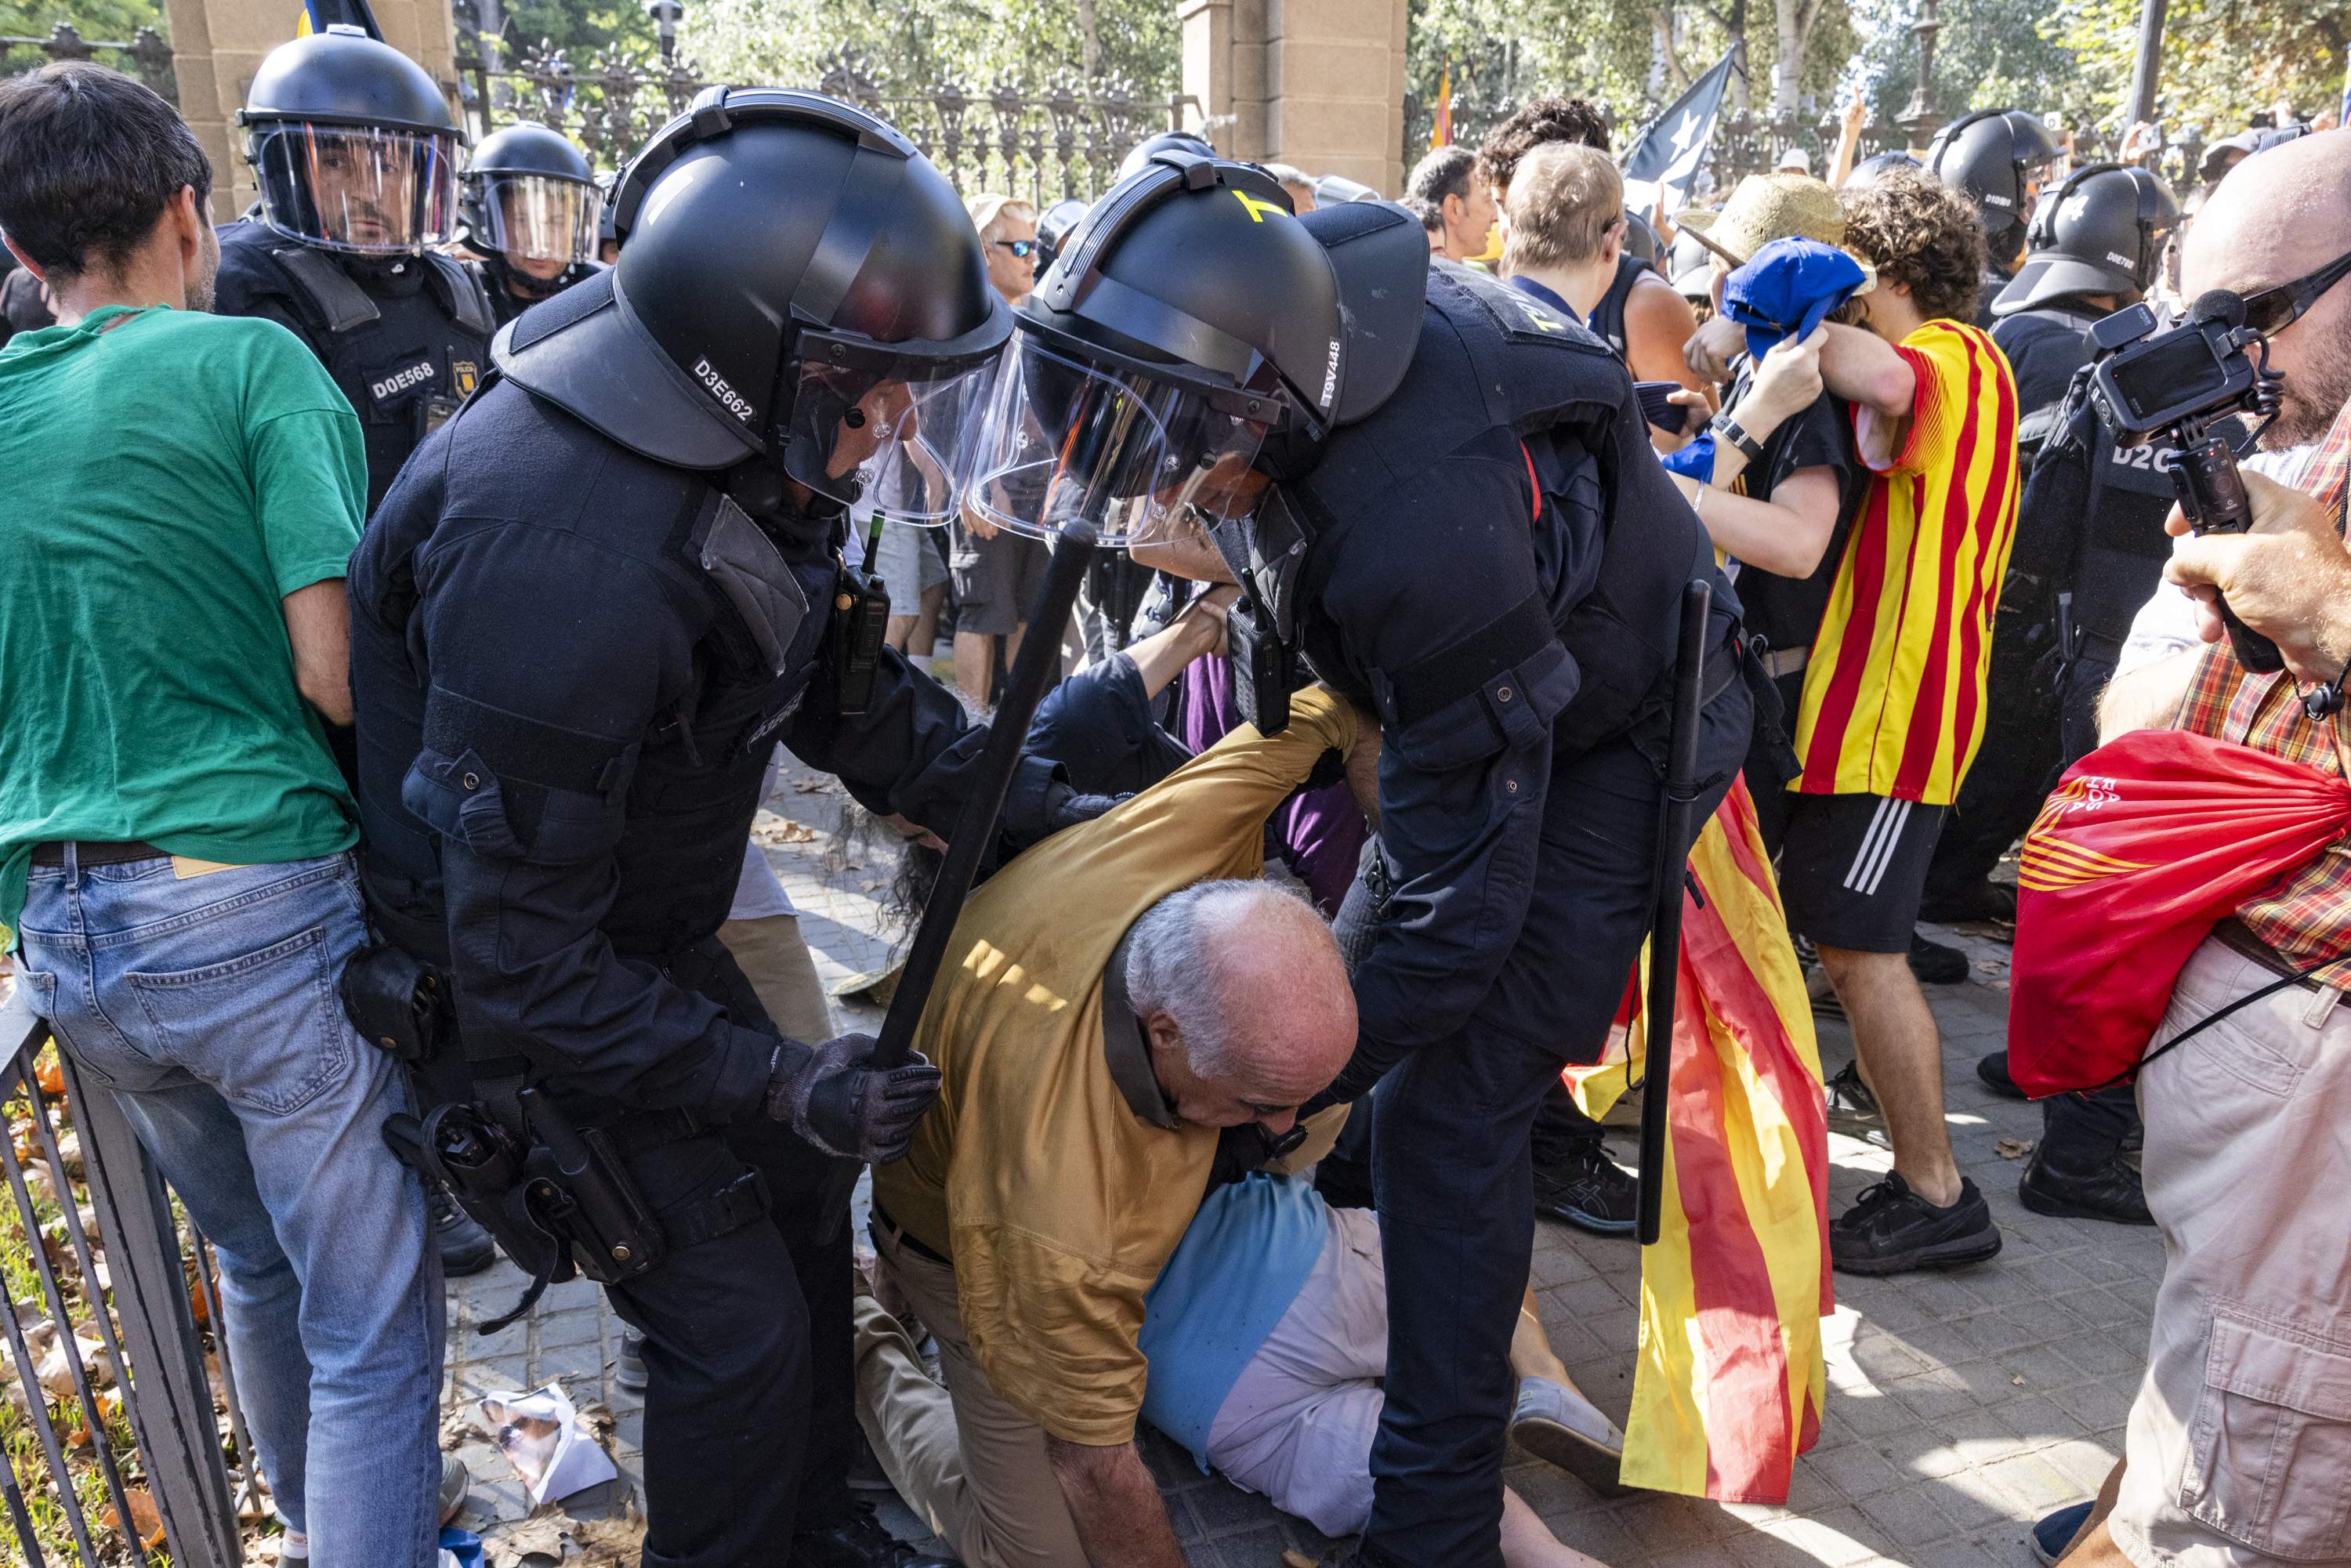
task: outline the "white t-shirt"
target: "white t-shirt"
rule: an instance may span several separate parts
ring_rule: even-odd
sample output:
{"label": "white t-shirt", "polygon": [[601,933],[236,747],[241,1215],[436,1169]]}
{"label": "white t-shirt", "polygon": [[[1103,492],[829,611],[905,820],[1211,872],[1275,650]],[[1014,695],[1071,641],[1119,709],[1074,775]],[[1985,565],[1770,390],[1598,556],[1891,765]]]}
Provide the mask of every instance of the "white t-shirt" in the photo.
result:
{"label": "white t-shirt", "polygon": [[[2118,660],[2117,676],[2179,653],[2202,646],[2195,601],[2184,590],[2165,581],[2137,613]],[[2321,443],[2312,443],[2278,452],[2259,452],[2241,461],[2241,467],[2291,487],[2300,487],[2319,451]]]}
{"label": "white t-shirt", "polygon": [[747,841],[744,862],[728,917],[736,921],[771,917],[778,915],[796,916],[797,913],[774,869],[758,845]]}

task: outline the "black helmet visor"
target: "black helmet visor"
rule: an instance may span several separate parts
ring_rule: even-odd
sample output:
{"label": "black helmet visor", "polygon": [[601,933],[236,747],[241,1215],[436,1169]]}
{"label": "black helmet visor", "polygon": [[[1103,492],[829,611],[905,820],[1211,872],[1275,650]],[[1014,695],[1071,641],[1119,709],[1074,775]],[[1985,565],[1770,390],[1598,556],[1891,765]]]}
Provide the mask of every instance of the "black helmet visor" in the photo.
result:
{"label": "black helmet visor", "polygon": [[593,183],[547,173],[485,173],[468,174],[474,206],[474,241],[479,247],[530,260],[574,265],[594,257],[601,196]]}
{"label": "black helmet visor", "polygon": [[783,465],[794,478],[844,504],[866,496],[897,520],[937,525],[956,517],[956,475],[977,436],[1008,320],[1000,312],[967,339],[948,343],[884,343],[849,335],[806,329],[800,339],[801,355]]}
{"label": "black helmet visor", "polygon": [[456,134],[285,120],[260,122],[254,130],[254,155],[266,223],[276,231],[313,246],[357,255],[418,254],[452,237],[456,203]]}
{"label": "black helmet visor", "polygon": [[1192,508],[1215,517],[1248,515],[1268,482],[1251,470],[1268,426],[1215,405],[1207,391],[1103,364],[1088,364],[1055,352],[1032,333],[1017,331],[1002,360],[981,425],[961,468],[967,506],[988,523],[1035,537],[1053,538],[1074,518],[1091,523],[1103,545],[1125,547],[1165,541],[1189,533]]}

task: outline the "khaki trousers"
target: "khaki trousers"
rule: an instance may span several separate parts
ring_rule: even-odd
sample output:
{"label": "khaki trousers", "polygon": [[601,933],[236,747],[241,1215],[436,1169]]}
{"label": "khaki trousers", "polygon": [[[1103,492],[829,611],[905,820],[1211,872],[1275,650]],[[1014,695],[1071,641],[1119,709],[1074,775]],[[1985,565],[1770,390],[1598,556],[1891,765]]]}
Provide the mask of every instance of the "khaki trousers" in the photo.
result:
{"label": "khaki trousers", "polygon": [[922,1322],[936,1341],[946,1387],[931,1379],[910,1333],[868,1297],[856,1301],[858,1414],[867,1437],[901,1498],[951,1545],[967,1568],[1089,1568],[1061,1491],[1047,1458],[1044,1430],[998,1395],[975,1360],[963,1333],[953,1270],[915,1252],[884,1225],[876,1223],[876,1245]]}
{"label": "khaki trousers", "polygon": [[829,1002],[796,916],[777,915],[726,922],[719,930],[718,938],[734,957],[780,1032],[789,1038],[810,1044],[822,1043],[835,1034]]}
{"label": "khaki trousers", "polygon": [[[2139,1077],[2146,1198],[2166,1242],[2167,1266],[2156,1305],[2148,1363],[2126,1438],[2126,1470],[2109,1529],[2116,1546],[2140,1568],[2253,1568],[2266,1564],[2351,1565],[2351,1006],[2294,986],[2239,1010],[2148,1065]],[[2208,937],[2183,968],[2158,1042],[2273,980],[2268,970]]]}

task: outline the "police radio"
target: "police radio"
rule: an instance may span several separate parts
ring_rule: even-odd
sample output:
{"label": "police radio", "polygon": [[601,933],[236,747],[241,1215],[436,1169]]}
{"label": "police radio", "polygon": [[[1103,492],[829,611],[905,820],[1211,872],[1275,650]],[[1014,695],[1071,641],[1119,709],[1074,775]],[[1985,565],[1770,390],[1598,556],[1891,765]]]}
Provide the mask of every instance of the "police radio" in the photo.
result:
{"label": "police radio", "polygon": [[[2164,329],[2151,308],[2140,303],[2105,318],[2090,329],[2089,342],[2097,360],[2091,392],[2110,428],[2141,442],[2158,435],[2173,448],[2168,467],[2181,511],[2195,533],[2240,533],[2251,528],[2251,507],[2231,444],[2219,425],[2240,413],[2259,415],[2262,422],[2243,441],[2248,448],[2277,413],[2283,374],[2267,368],[2267,339],[2245,323],[2245,301],[2232,291],[2214,290],[2198,298],[2184,321]],[[2272,673],[2284,666],[2275,643],[2242,623],[2222,599],[2217,601],[2236,658],[2251,673]]]}
{"label": "police radio", "polygon": [[885,639],[891,605],[885,587],[872,572],[884,518],[877,510],[871,523],[861,566],[851,566],[844,557],[841,560],[834,601],[835,619],[832,630],[838,711],[844,716],[862,715],[870,705]]}
{"label": "police radio", "polygon": [[1270,611],[1260,602],[1253,584],[1227,610],[1226,625],[1234,707],[1238,716],[1268,737],[1286,729],[1290,722],[1291,695],[1298,685],[1298,655],[1274,632]]}

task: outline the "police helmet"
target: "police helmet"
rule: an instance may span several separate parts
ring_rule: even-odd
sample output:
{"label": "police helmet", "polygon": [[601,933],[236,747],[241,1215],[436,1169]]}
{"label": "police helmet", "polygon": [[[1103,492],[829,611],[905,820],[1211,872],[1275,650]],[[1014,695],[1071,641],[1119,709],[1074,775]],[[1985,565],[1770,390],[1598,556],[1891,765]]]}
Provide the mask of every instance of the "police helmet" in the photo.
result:
{"label": "police helmet", "polygon": [[538,123],[519,122],[493,132],[475,148],[462,176],[460,207],[469,246],[486,255],[575,266],[593,258],[599,239],[598,223],[601,196],[587,157],[559,132]]}
{"label": "police helmet", "polygon": [[246,131],[245,154],[256,172],[261,221],[276,232],[308,245],[356,255],[415,255],[446,241],[454,232],[457,154],[465,140],[437,84],[422,67],[356,26],[340,24],[277,47],[262,61],[237,123]]}
{"label": "police helmet", "polygon": [[862,483],[887,486],[895,517],[938,521],[956,514],[948,484],[962,421],[980,404],[975,392],[1010,332],[1009,311],[987,283],[980,242],[949,182],[897,131],[858,109],[810,92],[711,86],[648,143],[622,174],[611,203],[620,261],[517,318],[493,341],[494,361],[510,379],[645,457],[690,470],[720,470],[758,461],[843,506],[856,500]]}
{"label": "police helmet", "polygon": [[1871,188],[1896,171],[1924,171],[1925,165],[1905,150],[1880,152],[1857,162],[1840,186],[1840,190],[1856,190]]}
{"label": "police helmet", "polygon": [[1961,117],[1938,133],[1928,151],[1927,168],[1946,184],[1970,196],[1983,217],[1989,256],[2004,264],[2023,242],[2033,191],[2060,149],[2042,122],[2030,112],[2012,110],[1978,110]]}
{"label": "police helmet", "polygon": [[1048,271],[1059,254],[1061,246],[1084,215],[1087,204],[1075,198],[1064,198],[1045,209],[1037,221],[1037,246],[1035,274],[1040,277]]}
{"label": "police helmet", "polygon": [[1712,302],[1713,254],[1693,226],[1678,233],[1661,269],[1677,291],[1695,305]]}
{"label": "police helmet", "polygon": [[1659,267],[1663,247],[1655,230],[1641,214],[1628,207],[1625,210],[1625,230],[1621,248],[1653,271]]}
{"label": "police helmet", "polygon": [[2129,302],[2150,287],[2159,266],[2166,238],[2180,220],[2180,208],[2163,181],[2145,168],[2101,162],[2075,171],[2057,190],[2045,193],[2031,222],[2026,262],[1992,304],[1993,313],[2002,316],[2074,294],[2116,295]]}
{"label": "police helmet", "polygon": [[1215,150],[1207,138],[1195,132],[1181,131],[1171,131],[1155,134],[1131,148],[1122,161],[1118,172],[1119,179],[1123,181],[1148,163],[1156,154],[1164,151],[1174,150],[1202,156],[1215,157]]}
{"label": "police helmet", "polygon": [[1106,543],[1131,545],[1173,539],[1189,531],[1194,516],[1244,516],[1271,476],[1302,476],[1330,430],[1370,414],[1395,390],[1417,342],[1429,253],[1418,222],[1394,203],[1348,202],[1296,217],[1277,182],[1258,166],[1165,149],[1098,202],[1016,315],[1016,329],[995,380],[987,420],[964,470],[966,502],[1001,526],[1046,538],[1081,519]]}

